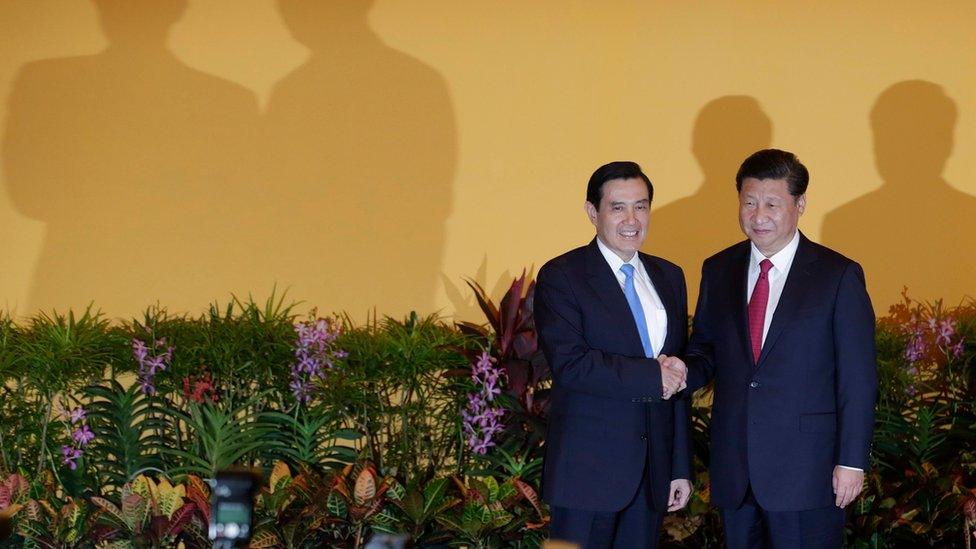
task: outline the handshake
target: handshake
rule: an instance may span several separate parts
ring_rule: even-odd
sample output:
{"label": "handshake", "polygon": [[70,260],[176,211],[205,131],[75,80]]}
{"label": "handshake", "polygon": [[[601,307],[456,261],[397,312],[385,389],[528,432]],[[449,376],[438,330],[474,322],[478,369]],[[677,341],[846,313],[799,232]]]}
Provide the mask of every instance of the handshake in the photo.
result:
{"label": "handshake", "polygon": [[687,367],[681,359],[675,356],[669,356],[661,354],[657,359],[660,365],[662,379],[663,397],[666,400],[686,387],[687,375]]}

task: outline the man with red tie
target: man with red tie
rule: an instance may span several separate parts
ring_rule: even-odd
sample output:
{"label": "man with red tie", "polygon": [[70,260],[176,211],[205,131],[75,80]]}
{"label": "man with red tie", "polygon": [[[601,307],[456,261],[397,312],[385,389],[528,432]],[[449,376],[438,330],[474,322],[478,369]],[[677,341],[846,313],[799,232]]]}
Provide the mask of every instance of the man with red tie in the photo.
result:
{"label": "man with red tie", "polygon": [[749,239],[726,249],[704,261],[699,298],[687,354],[688,386],[692,391],[714,379],[710,453],[711,499],[721,510],[728,548],[840,548],[843,539],[844,509],[860,493],[869,460],[877,386],[874,335],[875,318],[859,264],[806,238],[796,227],[806,205],[807,170],[793,153],[767,148],[745,159],[736,177],[740,227]]}

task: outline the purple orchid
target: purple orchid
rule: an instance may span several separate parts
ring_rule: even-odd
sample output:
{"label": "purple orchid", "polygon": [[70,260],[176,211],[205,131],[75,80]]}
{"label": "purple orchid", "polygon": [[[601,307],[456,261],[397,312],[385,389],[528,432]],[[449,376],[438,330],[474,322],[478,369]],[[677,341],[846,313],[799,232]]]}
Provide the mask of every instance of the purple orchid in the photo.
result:
{"label": "purple orchid", "polygon": [[324,379],[326,371],[332,369],[337,361],[342,359],[349,355],[344,351],[334,347],[341,332],[340,328],[328,319],[320,318],[313,321],[299,322],[295,327],[297,337],[294,351],[295,361],[291,366],[291,381],[289,385],[296,400],[304,405],[310,401],[312,394],[312,384],[317,379]]}
{"label": "purple orchid", "polygon": [[93,440],[95,435],[90,429],[88,425],[83,424],[78,428],[73,431],[71,435],[73,440],[81,447],[85,447]]}
{"label": "purple orchid", "polygon": [[77,469],[77,465],[76,460],[80,458],[82,454],[82,450],[69,446],[62,446],[62,457],[63,455],[62,463],[67,466],[73,471]]}
{"label": "purple orchid", "polygon": [[166,338],[154,340],[151,349],[144,341],[137,339],[132,340],[132,351],[135,359],[139,365],[138,378],[139,385],[144,394],[155,395],[156,391],[154,380],[158,372],[166,370],[172,360],[174,347],[166,345]]}
{"label": "purple orchid", "polygon": [[70,423],[74,424],[84,420],[86,417],[86,410],[82,407],[78,407],[71,410],[69,414]]}
{"label": "purple orchid", "polygon": [[485,455],[491,447],[496,446],[493,437],[505,428],[501,420],[506,411],[501,407],[494,405],[494,398],[502,393],[500,383],[505,375],[504,371],[495,367],[496,360],[489,355],[487,351],[483,351],[471,366],[471,376],[472,380],[478,388],[477,392],[468,394],[468,403],[461,412],[466,440],[469,447],[476,454]]}

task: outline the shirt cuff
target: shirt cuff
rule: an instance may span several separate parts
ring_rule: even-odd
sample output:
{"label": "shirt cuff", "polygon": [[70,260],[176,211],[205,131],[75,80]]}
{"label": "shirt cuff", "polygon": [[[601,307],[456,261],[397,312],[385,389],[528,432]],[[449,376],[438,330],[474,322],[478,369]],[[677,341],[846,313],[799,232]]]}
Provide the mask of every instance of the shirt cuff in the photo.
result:
{"label": "shirt cuff", "polygon": [[853,467],[842,465],[838,465],[838,467],[840,467],[844,469],[862,472],[864,472],[864,470],[860,468]]}

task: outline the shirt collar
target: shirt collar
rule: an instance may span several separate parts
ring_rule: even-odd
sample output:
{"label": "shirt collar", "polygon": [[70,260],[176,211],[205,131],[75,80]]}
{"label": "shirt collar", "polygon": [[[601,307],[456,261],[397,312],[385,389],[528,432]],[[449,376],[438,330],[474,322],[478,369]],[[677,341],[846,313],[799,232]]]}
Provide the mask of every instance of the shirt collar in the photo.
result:
{"label": "shirt collar", "polygon": [[[799,231],[797,230],[789,243],[781,250],[772,256],[768,258],[776,269],[781,272],[787,270],[792,262],[799,245]],[[750,268],[758,269],[759,264],[762,260],[767,259],[754,243],[751,243],[751,257]]]}
{"label": "shirt collar", "polygon": [[619,272],[621,266],[626,263],[633,265],[636,271],[640,273],[641,263],[639,259],[639,253],[635,253],[629,261],[624,261],[613,251],[609,247],[605,245],[599,237],[596,238],[598,247],[603,256],[615,274]]}

